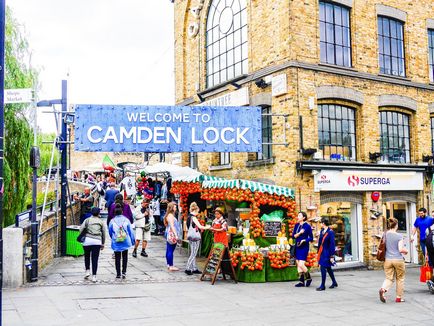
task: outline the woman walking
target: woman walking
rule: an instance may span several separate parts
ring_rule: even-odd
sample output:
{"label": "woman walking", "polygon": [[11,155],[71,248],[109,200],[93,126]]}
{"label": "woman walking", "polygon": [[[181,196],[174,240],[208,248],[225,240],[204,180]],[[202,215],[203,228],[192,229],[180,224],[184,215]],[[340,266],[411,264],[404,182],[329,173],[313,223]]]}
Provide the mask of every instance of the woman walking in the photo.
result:
{"label": "woman walking", "polygon": [[197,254],[200,244],[201,239],[201,235],[200,231],[207,229],[201,225],[197,218],[198,214],[199,214],[200,210],[196,202],[192,202],[190,206],[189,213],[187,221],[188,236],[190,235],[190,230],[193,235],[192,237],[188,237],[190,247],[190,255],[187,262],[185,273],[188,275],[197,274],[201,274],[201,271],[198,270],[196,263],[196,258]]}
{"label": "woman walking", "polygon": [[[122,206],[118,203],[115,208],[115,217],[110,221],[109,228],[109,234],[112,240],[111,246],[115,254],[116,279],[120,279],[122,277],[124,280],[126,277],[127,266],[128,258],[128,250],[132,245],[135,241],[134,235],[130,221],[124,216],[122,214]],[[122,274],[121,271],[121,257],[122,259]]]}
{"label": "woman walking", "polygon": [[224,214],[221,208],[217,207],[214,212],[215,213],[215,217],[212,223],[210,230],[213,231],[214,235],[214,243],[221,243],[228,247],[228,241],[227,234],[228,226],[226,221],[224,218]]}
{"label": "woman walking", "polygon": [[104,249],[105,237],[106,231],[106,227],[105,223],[101,220],[99,214],[101,210],[97,207],[91,207],[91,216],[83,222],[80,228],[80,233],[86,228],[86,232],[85,239],[83,243],[84,254],[85,270],[86,270],[85,277],[86,281],[90,276],[90,263],[92,259],[92,282],[97,282],[96,274],[97,275],[98,262],[100,251]]}
{"label": "woman walking", "polygon": [[329,228],[329,220],[326,218],[322,218],[321,226],[321,230],[318,242],[318,257],[317,259],[320,266],[321,274],[321,285],[315,290],[320,291],[325,291],[325,286],[327,272],[332,280],[332,285],[328,288],[332,289],[338,286],[333,272],[332,267],[334,263],[335,247],[335,235],[333,231]]}
{"label": "woman walking", "polygon": [[107,226],[108,225],[109,225],[112,218],[114,218],[116,214],[115,213],[116,204],[119,204],[122,210],[122,215],[126,217],[130,222],[131,224],[134,223],[133,214],[130,206],[130,202],[127,200],[124,201],[123,196],[121,193],[117,193],[119,194],[116,194],[114,203],[108,208]]}
{"label": "woman walking", "polygon": [[298,223],[295,224],[292,236],[295,240],[295,253],[297,269],[299,276],[299,283],[294,286],[297,287],[302,287],[306,286],[308,287],[311,285],[312,279],[305,264],[309,251],[309,243],[313,240],[313,236],[311,227],[307,221],[307,214],[304,212],[299,212],[297,218]]}
{"label": "woman walking", "polygon": [[403,240],[403,236],[397,232],[398,226],[398,220],[394,218],[389,218],[387,222],[388,224],[388,229],[385,235],[386,252],[384,265],[385,279],[382,286],[379,291],[380,301],[384,303],[386,302],[385,294],[390,288],[396,280],[396,297],[395,302],[404,302],[403,295],[404,291],[405,271],[405,263],[403,257],[409,251],[404,247]]}
{"label": "woman walking", "polygon": [[179,269],[173,265],[173,255],[176,248],[176,244],[179,239],[180,231],[179,223],[175,215],[177,210],[177,204],[174,202],[170,202],[167,207],[166,213],[164,217],[164,224],[166,228],[166,258],[167,266],[169,271],[179,271]]}

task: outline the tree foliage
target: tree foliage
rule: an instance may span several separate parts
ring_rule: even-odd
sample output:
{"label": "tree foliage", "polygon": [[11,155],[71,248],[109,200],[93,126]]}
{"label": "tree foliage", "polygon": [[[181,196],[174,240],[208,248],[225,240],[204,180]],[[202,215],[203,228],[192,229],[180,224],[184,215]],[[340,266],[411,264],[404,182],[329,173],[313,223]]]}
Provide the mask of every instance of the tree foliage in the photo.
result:
{"label": "tree foliage", "polygon": [[[4,168],[4,199],[3,203],[4,225],[8,225],[12,224],[14,220],[14,216],[25,208],[25,202],[30,186],[30,178],[29,156],[32,139],[32,131],[25,115],[27,106],[22,104],[5,104],[5,111]],[[11,11],[7,8],[6,15],[5,54],[5,89],[24,88],[34,88],[37,83],[37,72],[29,66],[30,58],[29,45],[22,32],[21,27],[13,17]]]}
{"label": "tree foliage", "polygon": [[[38,170],[38,176],[45,175],[45,171],[48,170],[50,163],[52,153],[53,145],[54,144],[46,142],[53,142],[56,137],[56,133],[47,133],[43,134],[38,134],[37,139],[37,145],[40,150],[40,167]],[[53,167],[56,167],[59,157],[59,152],[56,147],[54,151],[53,163]]]}

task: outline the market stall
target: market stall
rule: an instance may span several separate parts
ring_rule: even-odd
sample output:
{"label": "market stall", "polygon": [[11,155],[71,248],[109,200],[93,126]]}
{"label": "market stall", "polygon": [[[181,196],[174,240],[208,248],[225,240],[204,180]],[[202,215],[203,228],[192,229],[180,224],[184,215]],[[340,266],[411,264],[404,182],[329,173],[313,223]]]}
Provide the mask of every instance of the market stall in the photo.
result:
{"label": "market stall", "polygon": [[[203,215],[203,223],[209,223],[213,217],[211,213],[215,207],[223,207],[226,213],[228,222],[232,260],[239,281],[250,282],[281,281],[297,280],[297,274],[294,258],[290,256],[290,235],[296,222],[294,191],[288,188],[240,179],[231,180],[211,177],[203,175],[190,182],[174,182],[174,192],[180,193],[183,213],[187,214],[189,202],[189,196],[194,193],[200,193],[200,199],[205,202],[206,209]],[[205,231],[202,237],[202,254],[207,255],[213,244],[213,237],[211,232]],[[310,254],[307,263],[308,267],[314,264],[314,255]]]}

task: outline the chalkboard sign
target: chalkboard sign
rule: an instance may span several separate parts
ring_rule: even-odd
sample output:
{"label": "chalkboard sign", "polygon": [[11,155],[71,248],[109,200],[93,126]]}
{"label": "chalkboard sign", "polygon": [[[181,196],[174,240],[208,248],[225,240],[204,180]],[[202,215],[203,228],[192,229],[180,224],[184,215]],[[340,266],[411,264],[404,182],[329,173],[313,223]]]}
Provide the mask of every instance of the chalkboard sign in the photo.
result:
{"label": "chalkboard sign", "polygon": [[264,222],[264,228],[265,236],[268,237],[276,237],[281,230],[281,224],[283,223],[276,221],[267,221],[269,222]]}
{"label": "chalkboard sign", "polygon": [[210,253],[201,277],[201,282],[206,275],[211,277],[212,286],[214,284],[218,273],[220,269],[224,279],[226,280],[226,275],[228,275],[236,282],[235,272],[232,265],[229,253],[228,248],[221,243],[215,243],[211,249]]}

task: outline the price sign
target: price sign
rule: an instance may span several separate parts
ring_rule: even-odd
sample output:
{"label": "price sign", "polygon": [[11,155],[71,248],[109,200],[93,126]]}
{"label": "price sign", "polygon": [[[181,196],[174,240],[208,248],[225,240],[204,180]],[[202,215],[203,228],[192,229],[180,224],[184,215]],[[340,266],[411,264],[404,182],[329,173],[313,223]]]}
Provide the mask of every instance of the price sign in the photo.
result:
{"label": "price sign", "polygon": [[220,268],[224,279],[226,279],[226,275],[228,275],[236,282],[235,272],[233,268],[228,250],[223,244],[219,243],[215,243],[212,248],[207,261],[201,277],[202,281],[206,275],[211,277],[212,286],[214,284],[218,273]]}
{"label": "price sign", "polygon": [[269,222],[264,222],[264,228],[265,236],[268,237],[276,237],[281,230],[281,227],[282,223],[277,221],[267,221]]}

